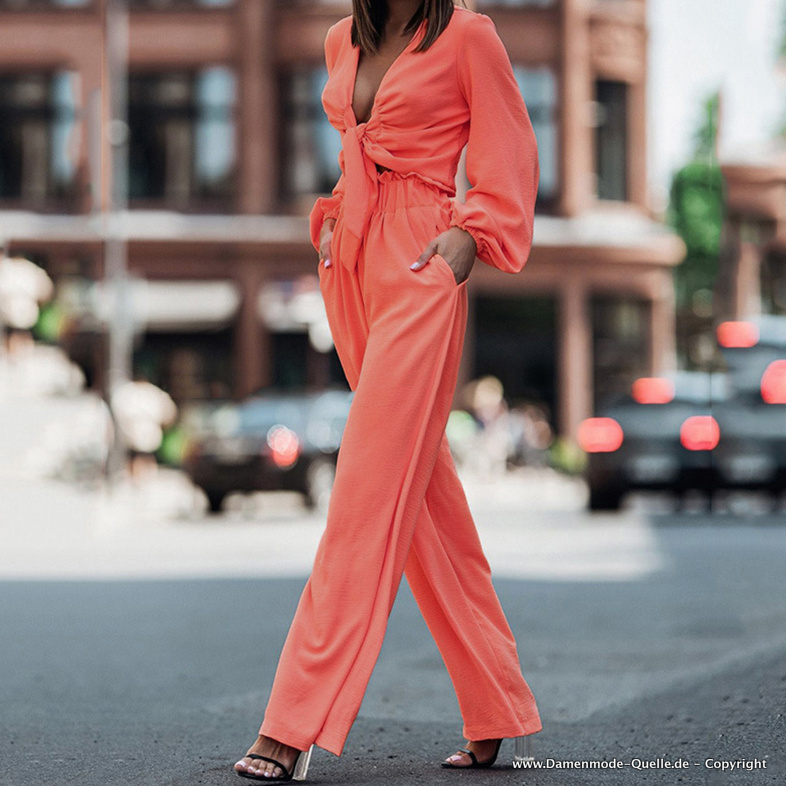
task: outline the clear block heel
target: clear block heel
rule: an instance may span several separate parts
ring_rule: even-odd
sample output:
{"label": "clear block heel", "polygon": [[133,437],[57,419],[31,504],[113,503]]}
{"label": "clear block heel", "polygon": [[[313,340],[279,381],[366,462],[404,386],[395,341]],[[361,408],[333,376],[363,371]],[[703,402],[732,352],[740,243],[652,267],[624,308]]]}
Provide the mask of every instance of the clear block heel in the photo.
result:
{"label": "clear block heel", "polygon": [[514,761],[518,764],[529,763],[534,762],[535,758],[534,749],[533,735],[527,735],[515,738],[514,745]]}
{"label": "clear block heel", "polygon": [[[513,764],[514,768],[526,767],[535,760],[533,739],[531,734],[514,738],[514,751]],[[498,739],[494,752],[491,757],[479,762],[473,751],[468,748],[458,748],[459,752],[467,755],[470,759],[470,764],[457,765],[448,761],[442,762],[442,767],[456,769],[479,768],[487,768],[493,766],[498,756],[502,740]]]}
{"label": "clear block heel", "polygon": [[306,780],[307,773],[313,748],[313,743],[309,748],[309,749],[300,753],[294,767],[292,778],[293,780],[302,781]]}

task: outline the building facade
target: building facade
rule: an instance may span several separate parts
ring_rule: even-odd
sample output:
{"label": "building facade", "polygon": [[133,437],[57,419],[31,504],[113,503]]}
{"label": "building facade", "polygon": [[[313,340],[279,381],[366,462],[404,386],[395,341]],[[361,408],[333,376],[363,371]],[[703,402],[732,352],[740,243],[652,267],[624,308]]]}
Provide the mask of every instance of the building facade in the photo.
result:
{"label": "building facade", "polygon": [[786,141],[780,139],[746,154],[730,155],[721,166],[726,186],[726,220],[724,225],[720,268],[715,292],[716,312],[720,318],[739,320],[764,314],[786,315]]}
{"label": "building facade", "polygon": [[[113,185],[112,145],[128,140],[127,210],[117,218],[126,248],[138,318],[134,362],[178,400],[244,394],[264,386],[327,385],[343,379],[320,309],[315,253],[309,244],[306,217],[316,195],[330,191],[337,178],[339,139],[321,111],[320,96],[326,77],[322,47],[327,27],[349,12],[352,4],[334,0],[130,0],[126,127],[109,124],[112,108],[108,72],[112,51],[105,46],[106,6],[101,0],[0,0],[0,238],[7,252],[26,255],[47,269],[74,315],[61,339],[98,387],[105,382],[106,324],[113,310],[100,290],[106,260],[106,210]],[[600,396],[640,375],[666,370],[674,363],[674,305],[671,268],[682,259],[683,244],[649,215],[646,168],[646,99],[647,37],[645,0],[477,0],[467,4],[492,17],[509,53],[538,137],[541,172],[533,251],[526,269],[515,277],[476,264],[468,285],[471,305],[461,382],[489,373],[501,378],[509,399],[542,402],[560,433],[570,437]]]}

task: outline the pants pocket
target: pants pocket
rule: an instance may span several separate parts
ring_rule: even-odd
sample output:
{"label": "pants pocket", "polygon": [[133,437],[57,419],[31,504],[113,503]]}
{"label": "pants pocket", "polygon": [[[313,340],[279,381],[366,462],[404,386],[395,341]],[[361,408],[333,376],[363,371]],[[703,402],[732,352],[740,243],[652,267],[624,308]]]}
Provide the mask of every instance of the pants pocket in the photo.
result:
{"label": "pants pocket", "polygon": [[454,287],[463,287],[466,283],[467,279],[461,282],[458,282],[455,277],[453,270],[447,261],[442,255],[435,253],[430,259],[430,264],[434,263],[440,268],[444,270],[450,278],[450,280]]}

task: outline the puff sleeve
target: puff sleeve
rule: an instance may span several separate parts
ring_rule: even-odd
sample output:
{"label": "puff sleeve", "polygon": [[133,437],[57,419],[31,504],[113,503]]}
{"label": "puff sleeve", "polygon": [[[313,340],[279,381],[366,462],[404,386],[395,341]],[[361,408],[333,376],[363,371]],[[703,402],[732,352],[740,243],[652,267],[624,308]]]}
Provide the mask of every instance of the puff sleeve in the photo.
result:
{"label": "puff sleeve", "polygon": [[458,226],[469,232],[476,241],[478,259],[504,272],[517,273],[524,267],[532,246],[534,211],[539,175],[539,168],[535,135],[507,53],[490,17],[477,13],[473,24],[466,26],[463,44],[459,49],[457,67],[459,85],[471,113],[466,159],[466,171],[471,186],[463,203],[454,198],[451,202],[451,226]]}
{"label": "puff sleeve", "polygon": [[[310,238],[315,249],[319,252],[319,240],[322,226],[326,218],[338,218],[345,191],[343,149],[339,155],[339,163],[342,173],[330,197],[318,197],[309,215]],[[325,39],[325,59],[329,77],[333,68],[339,44],[336,25],[329,29]]]}

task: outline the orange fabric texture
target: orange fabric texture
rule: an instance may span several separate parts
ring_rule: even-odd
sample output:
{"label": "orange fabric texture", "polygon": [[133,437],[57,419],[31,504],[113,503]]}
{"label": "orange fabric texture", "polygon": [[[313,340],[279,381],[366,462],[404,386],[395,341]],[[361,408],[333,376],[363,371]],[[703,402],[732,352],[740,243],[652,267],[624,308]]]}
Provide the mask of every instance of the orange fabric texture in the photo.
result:
{"label": "orange fabric texture", "polygon": [[[350,45],[350,16],[330,28],[325,45],[329,79],[322,97],[329,119],[343,134],[342,176],[332,196],[318,201],[311,214],[314,246],[326,215],[337,219],[331,243],[332,267],[319,263],[320,285],[338,355],[355,395],[342,440],[325,531],[283,649],[260,733],[305,751],[313,743],[340,756],[371,676],[403,572],[443,657],[455,689],[467,739],[515,737],[541,730],[536,702],[520,671],[516,644],[493,587],[490,573],[444,434],[458,374],[467,317],[466,281],[458,285],[446,260],[436,253],[420,272],[409,268],[432,239],[454,225],[468,229],[477,240],[479,258],[505,271],[520,271],[529,253],[537,178],[535,139],[508,58],[489,18],[457,8],[446,30],[426,52],[414,53],[423,26],[383,78],[369,122],[357,125],[351,108],[358,54]],[[467,162],[472,188],[464,205],[456,201],[453,182],[461,149],[469,139]],[[375,162],[392,170],[379,174]]]}
{"label": "orange fabric texture", "polygon": [[328,30],[325,47],[329,78],[323,94],[323,106],[332,125],[342,133],[341,176],[331,197],[318,199],[311,214],[311,240],[319,251],[319,233],[325,217],[337,218],[343,211],[344,263],[354,265],[376,184],[374,162],[402,174],[413,173],[454,197],[456,170],[463,147],[467,145],[466,171],[471,187],[464,203],[451,198],[451,226],[463,227],[476,239],[479,259],[505,272],[519,272],[524,265],[531,249],[534,209],[539,171],[534,133],[507,54],[489,17],[457,7],[446,29],[429,49],[420,53],[413,52],[426,30],[423,24],[381,81],[369,121],[357,125],[351,105],[360,52],[350,42],[351,16],[343,19]]}

